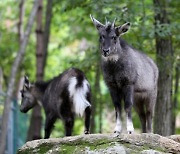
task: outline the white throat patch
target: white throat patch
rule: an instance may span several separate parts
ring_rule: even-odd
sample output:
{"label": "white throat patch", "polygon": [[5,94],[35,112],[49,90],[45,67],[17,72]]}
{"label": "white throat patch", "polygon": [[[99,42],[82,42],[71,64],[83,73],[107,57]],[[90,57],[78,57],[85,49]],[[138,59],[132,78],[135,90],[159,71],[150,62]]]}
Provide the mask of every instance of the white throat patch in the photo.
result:
{"label": "white throat patch", "polygon": [[116,55],[111,55],[107,57],[102,56],[102,59],[105,61],[116,61],[114,62],[118,61],[119,57],[119,55],[115,54]]}

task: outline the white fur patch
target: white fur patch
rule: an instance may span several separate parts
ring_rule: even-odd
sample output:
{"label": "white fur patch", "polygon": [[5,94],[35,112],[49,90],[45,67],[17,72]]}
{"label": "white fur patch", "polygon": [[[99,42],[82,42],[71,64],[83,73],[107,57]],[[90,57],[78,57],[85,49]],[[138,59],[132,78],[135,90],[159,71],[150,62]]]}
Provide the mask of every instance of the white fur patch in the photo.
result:
{"label": "white fur patch", "polygon": [[77,82],[77,81],[76,77],[72,77],[69,81],[69,85],[68,89],[70,94],[70,98],[71,96],[73,100],[74,109],[76,114],[81,116],[82,117],[84,112],[86,108],[87,107],[92,105],[87,101],[86,96],[86,95],[89,90],[89,84],[87,80],[84,80],[83,83],[82,87],[80,87],[76,88]]}
{"label": "white fur patch", "polygon": [[119,57],[118,55],[111,55],[107,57],[102,56],[102,58],[106,61],[116,61],[114,62],[118,61]]}
{"label": "white fur patch", "polygon": [[119,113],[117,113],[116,125],[114,131],[119,132],[121,132],[122,128],[122,125]]}
{"label": "white fur patch", "polygon": [[134,128],[133,125],[132,120],[129,119],[127,115],[126,119],[127,121],[127,129],[128,133],[131,132],[131,133],[134,132]]}

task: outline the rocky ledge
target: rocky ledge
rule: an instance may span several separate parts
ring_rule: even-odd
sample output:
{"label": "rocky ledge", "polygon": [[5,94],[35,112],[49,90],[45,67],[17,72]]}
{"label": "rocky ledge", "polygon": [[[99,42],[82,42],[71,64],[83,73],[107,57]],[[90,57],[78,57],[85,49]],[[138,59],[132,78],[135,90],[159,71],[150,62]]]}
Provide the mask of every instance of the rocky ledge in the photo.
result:
{"label": "rocky ledge", "polygon": [[111,154],[148,154],[171,153],[180,154],[180,135],[175,135],[168,137],[163,137],[159,135],[155,134],[148,134],[144,133],[142,134],[122,134],[118,136],[117,136],[113,134],[95,134],[75,136],[71,137],[57,138],[44,139],[36,140],[28,142],[18,150],[17,154],[32,154],[30,153],[42,154],[46,153],[47,154],[74,154]]}

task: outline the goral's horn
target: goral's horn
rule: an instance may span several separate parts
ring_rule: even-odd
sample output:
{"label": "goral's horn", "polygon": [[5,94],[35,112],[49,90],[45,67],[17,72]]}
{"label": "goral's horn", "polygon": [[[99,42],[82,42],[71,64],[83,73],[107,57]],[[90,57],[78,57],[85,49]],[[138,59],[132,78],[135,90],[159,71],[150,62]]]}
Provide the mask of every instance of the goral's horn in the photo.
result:
{"label": "goral's horn", "polygon": [[106,26],[108,22],[106,16],[105,19],[105,24]]}
{"label": "goral's horn", "polygon": [[112,27],[115,27],[116,18],[115,18],[112,24]]}

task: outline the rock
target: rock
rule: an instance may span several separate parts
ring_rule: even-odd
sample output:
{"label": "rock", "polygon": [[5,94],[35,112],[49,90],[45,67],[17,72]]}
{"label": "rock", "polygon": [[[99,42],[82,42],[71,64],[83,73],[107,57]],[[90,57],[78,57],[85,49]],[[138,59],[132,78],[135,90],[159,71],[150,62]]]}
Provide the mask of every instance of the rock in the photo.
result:
{"label": "rock", "polygon": [[70,154],[74,153],[75,154],[105,154],[103,153],[110,154],[132,154],[130,153],[137,154],[150,154],[173,153],[180,153],[180,143],[179,143],[175,141],[170,138],[159,136],[161,135],[144,133],[142,134],[121,134],[118,136],[114,136],[114,134],[95,134],[75,136],[71,137],[57,138],[46,139],[36,140],[28,142],[22,147],[18,150],[18,154],[29,154],[33,153],[42,154],[46,153],[47,154],[54,154],[59,153]]}
{"label": "rock", "polygon": [[180,143],[180,135],[172,135],[168,137],[168,138]]}

